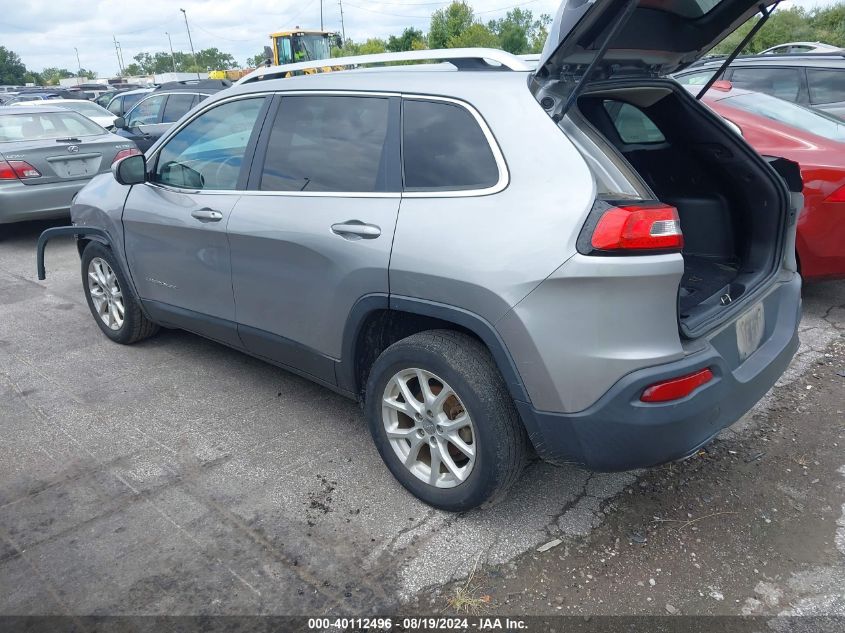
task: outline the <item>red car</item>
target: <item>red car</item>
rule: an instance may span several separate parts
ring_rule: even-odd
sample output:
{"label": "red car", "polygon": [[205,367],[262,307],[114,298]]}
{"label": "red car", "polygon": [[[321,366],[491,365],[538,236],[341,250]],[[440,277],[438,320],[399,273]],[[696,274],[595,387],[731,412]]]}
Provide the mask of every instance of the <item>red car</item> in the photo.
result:
{"label": "red car", "polygon": [[845,278],[845,121],[765,94],[733,88],[729,81],[718,81],[702,100],[721,116],[739,128],[745,139],[762,155],[779,156],[796,162],[800,165],[804,183],[805,206],[798,220],[797,251],[801,273],[804,279]]}

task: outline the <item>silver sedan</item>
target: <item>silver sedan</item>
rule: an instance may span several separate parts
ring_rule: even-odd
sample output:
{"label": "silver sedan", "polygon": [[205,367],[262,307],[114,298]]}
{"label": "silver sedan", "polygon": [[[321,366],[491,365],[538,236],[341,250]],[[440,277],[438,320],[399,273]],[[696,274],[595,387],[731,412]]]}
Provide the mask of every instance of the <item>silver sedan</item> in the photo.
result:
{"label": "silver sedan", "polygon": [[0,107],[0,224],[34,219],[66,217],[74,195],[97,174],[108,171],[117,159],[139,152],[133,142],[113,134],[79,114],[59,107],[39,106]]}

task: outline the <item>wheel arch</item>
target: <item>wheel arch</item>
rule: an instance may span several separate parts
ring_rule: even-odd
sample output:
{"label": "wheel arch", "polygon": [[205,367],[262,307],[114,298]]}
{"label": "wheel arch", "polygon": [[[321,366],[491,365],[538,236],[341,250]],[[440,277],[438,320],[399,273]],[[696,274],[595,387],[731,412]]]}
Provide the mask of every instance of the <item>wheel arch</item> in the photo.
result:
{"label": "wheel arch", "polygon": [[342,355],[343,361],[337,367],[337,385],[361,399],[372,364],[381,352],[395,342],[420,331],[435,329],[451,329],[465,333],[479,340],[490,352],[507,385],[510,394],[515,401],[530,402],[528,395],[514,362],[504,342],[490,322],[476,314],[455,306],[415,298],[383,294],[373,294],[360,298],[351,310],[344,330]]}

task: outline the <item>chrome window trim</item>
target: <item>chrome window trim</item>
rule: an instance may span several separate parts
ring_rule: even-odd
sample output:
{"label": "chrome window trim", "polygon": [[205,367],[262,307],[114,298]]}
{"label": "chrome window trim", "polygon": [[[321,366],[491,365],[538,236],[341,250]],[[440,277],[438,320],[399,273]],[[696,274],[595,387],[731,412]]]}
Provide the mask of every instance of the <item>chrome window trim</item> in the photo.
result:
{"label": "chrome window trim", "polygon": [[509,186],[510,176],[504,156],[492,132],[484,119],[474,106],[464,101],[455,98],[414,93],[347,90],[282,90],[276,89],[234,95],[208,103],[202,107],[188,120],[170,130],[150,155],[144,157],[148,162],[153,161],[161,149],[181,130],[201,115],[213,108],[236,100],[271,96],[336,96],[397,97],[409,99],[450,103],[466,109],[477,122],[493,154],[499,174],[498,182],[491,187],[479,189],[464,189],[434,191],[360,192],[330,192],[231,190],[197,190],[180,188],[147,181],[147,185],[174,192],[189,194],[303,197],[350,198],[448,198],[479,197],[499,193]]}

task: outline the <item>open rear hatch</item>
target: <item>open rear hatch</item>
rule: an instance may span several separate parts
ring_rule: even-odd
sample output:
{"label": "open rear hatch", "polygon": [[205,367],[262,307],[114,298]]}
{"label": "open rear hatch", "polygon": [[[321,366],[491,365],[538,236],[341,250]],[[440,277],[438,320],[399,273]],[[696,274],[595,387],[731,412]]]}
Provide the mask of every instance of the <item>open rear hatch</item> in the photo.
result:
{"label": "open rear hatch", "polygon": [[[530,86],[537,99],[557,122],[566,114],[588,133],[634,183],[644,200],[658,201],[677,208],[683,234],[685,271],[678,292],[678,318],[681,331],[688,337],[698,336],[739,311],[741,305],[761,292],[773,278],[781,263],[789,209],[789,192],[774,170],[718,117],[673,82],[658,78],[692,63],[757,12],[776,1],[756,3],[745,0],[570,0],[561,6]],[[604,199],[614,203],[612,193]]]}

